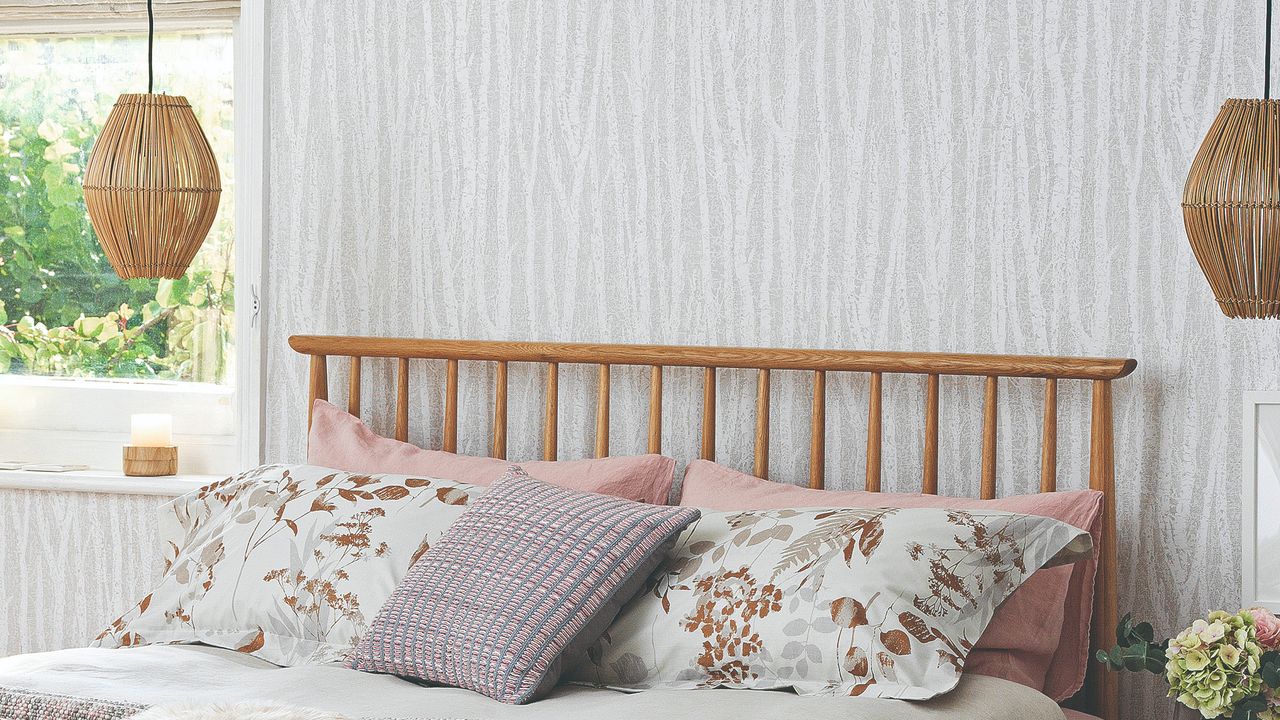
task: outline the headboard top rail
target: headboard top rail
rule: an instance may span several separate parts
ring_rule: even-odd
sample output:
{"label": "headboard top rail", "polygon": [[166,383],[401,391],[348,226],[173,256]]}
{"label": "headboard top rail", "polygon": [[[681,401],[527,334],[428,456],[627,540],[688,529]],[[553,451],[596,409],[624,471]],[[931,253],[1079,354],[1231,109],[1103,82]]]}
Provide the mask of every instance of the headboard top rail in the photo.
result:
{"label": "headboard top rail", "polygon": [[371,357],[584,364],[645,365],[791,370],[813,370],[1072,379],[1085,380],[1115,380],[1129,375],[1136,367],[1135,359],[1082,357],[913,352],[620,344],[457,340],[310,335],[294,335],[289,340],[290,347],[301,354]]}

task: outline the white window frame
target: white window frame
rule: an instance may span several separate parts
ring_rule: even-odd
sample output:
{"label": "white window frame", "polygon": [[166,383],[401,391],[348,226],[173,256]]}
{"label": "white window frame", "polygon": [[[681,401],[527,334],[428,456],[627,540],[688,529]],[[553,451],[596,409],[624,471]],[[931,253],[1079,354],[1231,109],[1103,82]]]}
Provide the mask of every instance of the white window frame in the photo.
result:
{"label": "white window frame", "polygon": [[1259,408],[1269,405],[1280,405],[1280,391],[1250,391],[1244,393],[1242,427],[1242,526],[1241,600],[1244,607],[1259,605],[1280,613],[1280,596],[1274,586],[1267,592],[1259,587],[1258,559],[1268,556],[1258,548],[1258,522],[1263,521],[1271,523],[1280,522],[1280,509],[1273,507],[1264,507],[1258,500],[1259,491],[1258,462],[1258,432]]}
{"label": "white window frame", "polygon": [[265,289],[263,282],[266,246],[266,205],[268,189],[266,159],[268,131],[265,88],[266,42],[265,0],[241,0],[241,16],[234,24],[234,80],[233,121],[235,125],[236,205],[236,329],[239,459],[240,469],[254,467],[263,461],[264,434],[265,318],[262,312]]}
{"label": "white window frame", "polygon": [[[264,323],[261,316],[266,194],[265,23],[265,0],[241,0],[240,17],[233,22],[233,84],[234,162],[236,177],[236,276],[235,387],[191,383],[0,375],[0,460],[85,464],[107,470],[119,469],[121,450],[129,435],[128,414],[147,412],[173,413],[175,442],[180,448],[180,473],[228,473],[262,462],[263,409]],[[157,30],[197,27],[189,18],[170,24],[157,17]]]}

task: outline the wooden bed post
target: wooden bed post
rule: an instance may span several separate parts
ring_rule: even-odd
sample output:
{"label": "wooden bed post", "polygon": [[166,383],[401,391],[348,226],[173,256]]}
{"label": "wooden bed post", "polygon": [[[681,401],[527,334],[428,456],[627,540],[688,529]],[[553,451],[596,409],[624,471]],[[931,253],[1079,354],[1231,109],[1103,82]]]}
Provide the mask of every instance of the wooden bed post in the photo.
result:
{"label": "wooden bed post", "polygon": [[[1093,650],[1110,647],[1114,638],[1114,628],[1118,620],[1117,539],[1114,464],[1114,446],[1111,380],[1094,380],[1092,386],[1092,405],[1090,439],[1090,488],[1103,493],[1103,512],[1092,624]],[[1118,674],[1107,671],[1093,661],[1091,656],[1089,666],[1089,681],[1087,685],[1094,711],[1104,720],[1119,720]]]}
{"label": "wooden bed post", "polygon": [[311,354],[310,359],[309,396],[307,412],[308,420],[308,431],[310,430],[314,404],[317,399],[328,400],[327,361],[327,356],[320,354]]}

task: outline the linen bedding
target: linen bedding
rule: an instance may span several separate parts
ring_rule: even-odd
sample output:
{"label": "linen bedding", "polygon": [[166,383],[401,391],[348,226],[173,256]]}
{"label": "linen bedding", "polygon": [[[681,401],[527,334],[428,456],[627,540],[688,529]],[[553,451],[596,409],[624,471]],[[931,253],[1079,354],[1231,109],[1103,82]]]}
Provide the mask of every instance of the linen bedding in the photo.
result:
{"label": "linen bedding", "polygon": [[944,696],[921,702],[861,697],[800,696],[784,691],[720,690],[657,690],[635,694],[563,685],[546,698],[525,706],[509,706],[463,689],[424,686],[386,675],[367,674],[331,664],[283,668],[234,650],[193,645],[158,645],[121,649],[84,648],[0,658],[0,716],[8,720],[121,719],[156,704],[206,702],[277,701],[341,713],[352,718],[411,720],[669,720],[685,718],[724,720],[803,718],[810,720],[1064,720],[1064,713],[1051,699],[1025,686],[991,677],[965,674],[956,689]]}

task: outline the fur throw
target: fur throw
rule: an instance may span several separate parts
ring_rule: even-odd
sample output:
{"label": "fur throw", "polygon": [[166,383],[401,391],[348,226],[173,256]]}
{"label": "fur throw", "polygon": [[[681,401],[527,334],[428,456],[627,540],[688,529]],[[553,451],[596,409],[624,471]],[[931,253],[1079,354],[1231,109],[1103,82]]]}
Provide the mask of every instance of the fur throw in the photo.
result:
{"label": "fur throw", "polygon": [[225,703],[215,704],[171,704],[154,706],[138,714],[132,716],[127,720],[348,720],[344,716],[330,712],[295,706],[289,706],[273,703],[244,702],[232,704]]}

